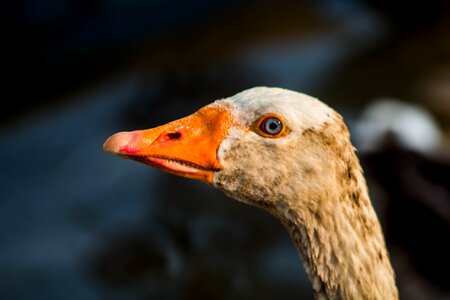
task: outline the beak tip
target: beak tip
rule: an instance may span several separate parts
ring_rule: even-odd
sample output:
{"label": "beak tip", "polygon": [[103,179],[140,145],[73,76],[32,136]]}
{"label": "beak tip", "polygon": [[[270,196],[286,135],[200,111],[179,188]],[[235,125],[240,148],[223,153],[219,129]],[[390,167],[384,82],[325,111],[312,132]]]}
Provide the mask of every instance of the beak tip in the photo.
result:
{"label": "beak tip", "polygon": [[119,132],[109,137],[103,144],[103,150],[106,152],[114,154],[119,154],[121,153],[121,149],[124,146],[128,144],[130,138],[128,133],[126,132]]}
{"label": "beak tip", "polygon": [[110,153],[116,153],[116,151],[113,145],[113,141],[112,143],[111,138],[113,137],[109,137],[103,144],[103,151]]}

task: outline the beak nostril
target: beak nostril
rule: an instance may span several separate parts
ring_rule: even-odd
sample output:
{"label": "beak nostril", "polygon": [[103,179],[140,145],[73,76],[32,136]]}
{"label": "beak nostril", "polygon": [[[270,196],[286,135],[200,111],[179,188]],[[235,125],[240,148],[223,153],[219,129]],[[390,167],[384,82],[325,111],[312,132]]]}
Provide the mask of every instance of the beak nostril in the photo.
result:
{"label": "beak nostril", "polygon": [[169,140],[176,140],[181,138],[181,133],[179,132],[172,132],[174,133],[169,133],[166,135]]}

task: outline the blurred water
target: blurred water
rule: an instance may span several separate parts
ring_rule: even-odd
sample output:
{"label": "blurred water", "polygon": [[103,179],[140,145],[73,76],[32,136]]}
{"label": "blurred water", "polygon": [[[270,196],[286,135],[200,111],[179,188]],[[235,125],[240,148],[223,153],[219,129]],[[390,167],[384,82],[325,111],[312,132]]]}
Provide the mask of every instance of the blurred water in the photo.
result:
{"label": "blurred water", "polygon": [[330,7],[327,13],[340,20],[339,25],[324,33],[316,32],[264,43],[256,43],[241,53],[238,59],[242,61],[243,65],[251,68],[255,72],[254,77],[264,82],[270,79],[270,84],[314,94],[325,83],[338,75],[338,71],[346,62],[359,53],[361,53],[379,43],[386,33],[386,29],[382,18],[363,7],[349,3],[340,6],[335,12]]}
{"label": "blurred water", "polygon": [[[2,159],[0,188],[1,192],[0,213],[0,264],[1,268],[0,293],[3,299],[94,299],[92,292],[80,274],[80,262],[105,228],[133,224],[142,218],[141,200],[155,181],[151,178],[159,174],[147,168],[105,155],[101,149],[104,138],[116,130],[117,112],[137,94],[136,83],[132,78],[112,83],[99,89],[95,93],[86,95],[71,105],[53,109],[22,123],[18,126],[4,129],[0,135],[0,155]],[[157,197],[157,190],[151,194]],[[128,182],[124,187],[121,182]]]}

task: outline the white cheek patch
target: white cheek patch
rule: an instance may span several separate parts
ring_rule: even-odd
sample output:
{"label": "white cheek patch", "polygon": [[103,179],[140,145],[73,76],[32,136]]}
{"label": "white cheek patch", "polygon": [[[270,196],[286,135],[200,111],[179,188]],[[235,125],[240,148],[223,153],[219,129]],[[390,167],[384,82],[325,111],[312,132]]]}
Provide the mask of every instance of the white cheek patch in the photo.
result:
{"label": "white cheek patch", "polygon": [[245,133],[237,127],[231,127],[228,132],[228,133],[227,137],[223,140],[218,149],[217,156],[219,160],[219,162],[224,162],[224,153],[228,151],[236,145],[239,139],[243,139],[242,138]]}

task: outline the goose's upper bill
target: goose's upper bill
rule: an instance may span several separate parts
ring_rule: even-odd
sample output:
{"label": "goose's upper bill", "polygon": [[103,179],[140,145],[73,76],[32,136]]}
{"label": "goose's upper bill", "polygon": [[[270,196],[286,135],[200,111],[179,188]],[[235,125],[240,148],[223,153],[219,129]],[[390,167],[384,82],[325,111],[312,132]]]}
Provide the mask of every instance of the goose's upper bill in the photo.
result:
{"label": "goose's upper bill", "polygon": [[211,183],[214,172],[220,171],[222,167],[217,158],[217,150],[226,135],[232,120],[230,115],[226,110],[214,107],[205,107],[194,114],[185,118],[151,129],[117,133],[110,137],[104,144],[104,150],[116,154],[130,158],[153,166],[170,173]]}
{"label": "goose's upper bill", "polygon": [[231,97],[213,102],[189,116],[152,129],[118,133],[110,137],[103,146],[106,151],[145,163],[170,173],[203,181],[217,187],[236,200],[263,208],[279,219],[287,229],[302,259],[317,299],[398,299],[393,272],[381,228],[370,201],[361,168],[350,140],[348,130],[339,114],[319,100],[304,94],[278,88],[257,87],[239,93]]}

